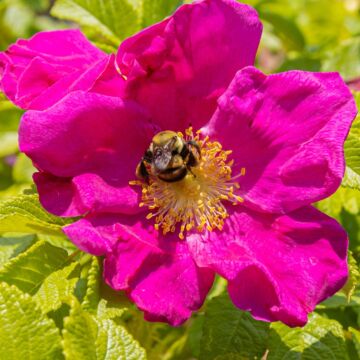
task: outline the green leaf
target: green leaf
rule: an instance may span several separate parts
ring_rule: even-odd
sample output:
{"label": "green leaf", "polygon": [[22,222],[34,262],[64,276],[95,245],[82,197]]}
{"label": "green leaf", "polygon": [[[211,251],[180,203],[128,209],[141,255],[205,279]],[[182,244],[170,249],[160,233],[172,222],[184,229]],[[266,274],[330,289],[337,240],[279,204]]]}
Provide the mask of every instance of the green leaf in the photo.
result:
{"label": "green leaf", "polygon": [[52,273],[64,267],[68,259],[67,251],[53,246],[45,242],[39,241],[27,250],[27,251],[12,259],[0,269],[0,280],[11,285],[16,285],[21,290],[30,294],[35,294],[46,278]]}
{"label": "green leaf", "polygon": [[346,167],[345,175],[341,185],[344,187],[352,189],[360,190],[360,174],[359,174],[354,171],[349,167]]}
{"label": "green leaf", "polygon": [[347,360],[345,340],[342,327],[337,321],[324,318],[314,313],[309,316],[309,323],[303,328],[290,328],[281,323],[272,323],[268,346],[269,353],[266,360],[299,360],[297,359],[307,360],[320,359]]}
{"label": "green leaf", "polygon": [[352,296],[356,288],[359,284],[360,280],[360,272],[358,266],[358,265],[351,252],[349,250],[348,257],[349,273],[349,277],[345,285],[342,289],[342,290],[345,294],[347,298],[348,302],[350,302]]}
{"label": "green leaf", "polygon": [[266,10],[261,7],[259,10],[259,15],[261,20],[264,20],[271,24],[273,28],[273,32],[280,38],[284,45],[288,50],[296,50],[301,51],[305,46],[305,40],[304,36],[302,32],[295,21],[281,14],[272,11]]}
{"label": "green leaf", "polygon": [[342,290],[331,297],[327,299],[318,305],[316,309],[320,311],[328,309],[344,308],[349,307],[359,307],[360,305],[360,294],[356,292],[353,293],[350,300],[349,301],[346,295]]}
{"label": "green leaf", "polygon": [[[7,201],[12,199],[25,193],[32,190],[29,189],[29,184],[13,184],[12,182],[12,178],[10,178],[10,182],[6,188],[2,190],[0,186],[0,190],[0,208],[3,201]],[[0,164],[0,172],[3,176],[3,172]],[[0,185],[2,181],[0,179]],[[0,231],[1,234],[4,231]],[[8,175],[11,177],[11,174]]]}
{"label": "green leaf", "polygon": [[290,58],[286,59],[279,69],[276,70],[276,72],[283,72],[291,70],[302,70],[315,72],[320,71],[321,61],[319,60],[320,59],[303,56],[299,56],[299,57],[288,59]]}
{"label": "green leaf", "polygon": [[167,16],[174,12],[176,8],[182,4],[182,0],[141,0],[142,6],[142,18],[141,22],[143,28],[162,20]]}
{"label": "green leaf", "polygon": [[37,195],[21,195],[0,203],[0,233],[9,232],[34,233],[51,234],[58,235],[62,233],[61,228],[68,223],[73,221],[70,219],[63,219],[50,214],[45,210],[44,210],[39,201]]}
{"label": "green leaf", "polygon": [[66,359],[75,359],[79,360],[86,359],[97,359],[96,346],[96,341],[98,334],[98,327],[96,321],[89,313],[82,311],[82,310],[78,302],[72,298],[71,305],[70,315],[64,320],[63,341],[64,354]]}
{"label": "green leaf", "polygon": [[78,23],[91,41],[106,52],[115,52],[121,41],[137,32],[143,28],[160,21],[173,12],[184,1],[178,0],[56,0],[51,12],[52,16],[65,20],[69,20]]}
{"label": "green leaf", "polygon": [[107,300],[103,299],[102,298],[99,302],[97,312],[97,317],[102,320],[119,318],[120,317],[128,310],[128,308],[119,303],[118,307],[111,306]]}
{"label": "green leaf", "polygon": [[132,309],[132,304],[126,295],[122,292],[116,291],[109,287],[104,281],[100,281],[100,295],[101,299],[98,304],[97,311],[97,317],[100,319],[113,319],[121,317],[123,314],[128,312],[130,307]]}
{"label": "green leaf", "polygon": [[360,212],[360,191],[351,189],[350,188],[340,187],[333,195],[317,203],[316,202],[316,207],[323,212],[332,217],[336,218],[342,222],[345,227],[347,222],[342,221],[342,215],[345,210],[352,215],[358,215]]}
{"label": "green leaf", "polygon": [[92,259],[90,268],[88,272],[87,278],[86,293],[82,304],[82,308],[94,314],[96,314],[100,298],[100,293],[99,295],[100,287],[100,283],[101,277],[99,260],[97,257],[93,257]]}
{"label": "green leaf", "polygon": [[75,262],[74,262],[60,270],[54,272],[48,276],[42,284],[40,288],[35,295],[34,298],[40,305],[43,312],[45,313],[59,309],[62,305],[62,301],[72,295],[79,277],[74,276],[74,271],[79,265]]}
{"label": "green leaf", "polygon": [[355,37],[345,41],[333,51],[329,52],[327,60],[324,62],[323,66],[322,71],[332,72],[334,71],[339,72],[346,80],[350,80],[360,76],[360,63],[358,60],[360,57],[360,37]]}
{"label": "green leaf", "polygon": [[226,358],[238,359],[247,358],[252,359],[256,357],[260,358],[266,352],[266,341],[270,324],[254,320],[251,315],[236,308],[231,302],[227,294],[225,294],[215,298],[210,301],[206,310],[201,342],[200,359],[206,360],[217,359],[228,359]]}
{"label": "green leaf", "polygon": [[30,247],[36,240],[36,235],[26,235],[24,236],[12,236],[0,237],[0,268],[4,264],[10,259],[18,255]]}
{"label": "green leaf", "polygon": [[58,330],[53,321],[44,316],[30,296],[24,294],[14,286],[10,286],[5,283],[0,283],[0,314],[1,318],[0,325],[0,358],[3,360],[15,360],[19,359],[36,360],[49,359],[54,360],[63,358],[61,352],[61,339]]}
{"label": "green leaf", "polygon": [[59,234],[61,233],[55,235],[51,234],[42,234],[38,233],[37,235],[37,239],[45,241],[55,246],[55,247],[59,247],[65,249],[69,254],[72,253],[76,252],[78,250],[76,246],[67,238],[63,235],[65,234]]}
{"label": "green leaf", "polygon": [[[360,116],[358,115],[355,120],[352,126],[344,147],[345,153],[346,164],[349,169],[347,170],[348,174],[347,173],[348,178],[345,180],[348,182],[350,181],[353,186],[351,186],[360,189],[359,182],[359,177],[355,177],[355,173],[360,176]],[[355,99],[356,103],[360,108],[360,93],[355,93]],[[352,171],[349,173],[350,169]]]}
{"label": "green leaf", "polygon": [[198,316],[193,319],[192,318],[191,326],[189,330],[188,342],[188,346],[190,347],[192,354],[195,358],[199,358],[201,349],[200,346],[201,339],[203,332],[203,326],[205,318],[203,315],[198,315]]}
{"label": "green leaf", "polygon": [[13,167],[13,179],[18,183],[32,183],[32,176],[33,174],[36,170],[32,164],[31,160],[24,154],[20,153],[17,158],[15,163]]}
{"label": "green leaf", "polygon": [[357,354],[357,355],[360,359],[360,331],[350,327],[349,330],[350,334],[351,332],[353,343],[354,343]]}
{"label": "green leaf", "polygon": [[144,349],[140,347],[140,346],[126,330],[124,327],[117,325],[113,320],[101,320],[99,327],[99,335],[96,343],[98,350],[99,358],[110,360],[141,360],[146,359],[146,354]]}
{"label": "green leaf", "polygon": [[70,360],[74,359],[79,360],[103,359],[110,360],[141,360],[146,358],[145,352],[125,329],[111,320],[98,320],[89,313],[84,311],[76,299],[73,297],[70,303],[71,307],[70,315],[64,321],[63,339],[64,354],[66,358]]}
{"label": "green leaf", "polygon": [[140,29],[139,22],[137,14],[134,8],[125,0],[57,0],[51,10],[51,15],[60,19],[73,21],[79,24],[92,40],[95,34],[98,41],[102,37],[115,47],[119,46],[121,40],[129,36]]}

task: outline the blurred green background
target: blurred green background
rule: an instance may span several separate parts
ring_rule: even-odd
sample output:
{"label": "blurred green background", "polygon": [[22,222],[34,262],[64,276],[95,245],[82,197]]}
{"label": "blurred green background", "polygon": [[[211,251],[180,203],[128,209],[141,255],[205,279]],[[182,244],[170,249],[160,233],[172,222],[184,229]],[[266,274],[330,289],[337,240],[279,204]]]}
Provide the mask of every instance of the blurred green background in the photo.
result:
{"label": "blurred green background", "polygon": [[[351,278],[346,289],[319,306],[305,329],[290,329],[281,324],[269,325],[254,321],[246,314],[235,309],[224,294],[225,284],[219,278],[203,309],[182,327],[174,328],[161,324],[153,324],[142,321],[142,314],[122,297],[114,293],[100,281],[101,266],[95,258],[76,253],[70,260],[76,259],[79,279],[76,286],[77,297],[80,301],[88,295],[86,286],[90,287],[97,273],[97,307],[100,298],[114,305],[118,312],[112,318],[116,324],[123,326],[145,348],[148,359],[327,359],[360,359],[360,294],[358,290],[360,251],[360,131],[358,124],[351,132],[348,144],[345,150],[348,162],[346,178],[341,188],[331,197],[317,204],[320,209],[339,220],[349,233],[350,247]],[[354,90],[360,87],[356,82],[360,76],[360,0],[250,0],[245,2],[256,8],[264,25],[264,31],[257,59],[257,66],[267,73],[298,69],[313,71],[338,71]],[[0,50],[4,50],[19,38],[27,38],[39,31],[80,26],[90,40],[106,51],[114,53],[122,39],[170,14],[182,1],[100,0],[0,0]],[[33,168],[29,160],[18,152],[17,141],[17,128],[22,111],[13,106],[0,92],[0,201],[9,200],[15,195],[34,192],[31,177]],[[17,238],[6,234],[0,237],[0,279],[3,265],[37,241],[46,241],[71,253],[75,251],[74,247],[58,234],[29,234]],[[77,305],[65,303],[47,314],[62,331],[64,325],[64,319]],[[101,358],[70,352],[65,357],[71,359]],[[22,359],[14,357],[0,350],[0,359]],[[89,321],[86,315],[77,313],[79,323]],[[3,330],[0,323],[0,349],[2,334]]]}

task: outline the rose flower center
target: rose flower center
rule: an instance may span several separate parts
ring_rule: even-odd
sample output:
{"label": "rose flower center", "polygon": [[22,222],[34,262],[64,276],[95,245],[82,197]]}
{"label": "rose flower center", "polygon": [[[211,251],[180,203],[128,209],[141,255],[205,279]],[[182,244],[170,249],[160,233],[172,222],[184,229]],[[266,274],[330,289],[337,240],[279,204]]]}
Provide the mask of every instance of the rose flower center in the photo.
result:
{"label": "rose flower center", "polygon": [[215,141],[210,141],[208,137],[200,139],[200,132],[193,134],[192,128],[185,130],[185,134],[166,131],[156,134],[151,144],[138,166],[137,175],[141,180],[129,182],[133,185],[140,185],[142,189],[142,199],[139,207],[147,207],[150,211],[146,219],[155,218],[154,226],[158,230],[162,230],[163,234],[176,231],[177,226],[179,226],[179,237],[183,240],[185,231],[196,230],[200,232],[206,229],[210,231],[217,229],[222,230],[224,222],[228,215],[224,202],[236,205],[244,200],[236,192],[240,187],[236,179],[246,173],[243,167],[239,175],[232,177],[233,160],[229,161],[228,157],[232,152],[223,150],[221,144]]}

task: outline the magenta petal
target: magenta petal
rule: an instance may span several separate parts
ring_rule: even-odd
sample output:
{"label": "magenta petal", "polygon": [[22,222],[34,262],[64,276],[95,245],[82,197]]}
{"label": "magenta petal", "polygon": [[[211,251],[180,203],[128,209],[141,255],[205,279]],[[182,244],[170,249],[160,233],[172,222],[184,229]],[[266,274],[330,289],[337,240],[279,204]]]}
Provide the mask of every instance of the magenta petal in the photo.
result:
{"label": "magenta petal", "polygon": [[79,30],[56,30],[58,31],[40,32],[28,40],[19,40],[4,52],[0,53],[0,87],[15,104],[25,109],[45,109],[52,105],[72,90],[71,88],[77,83],[79,78],[90,69],[92,78],[75,89],[80,90],[87,90],[102,72],[109,57],[90,43]]}
{"label": "magenta petal", "polygon": [[[46,111],[29,111],[23,116],[20,127],[20,149],[31,158],[42,174],[35,176],[42,203],[49,211],[58,215],[69,216],[79,215],[89,211],[117,211],[125,213],[133,213],[138,211],[138,192],[129,186],[129,181],[134,179],[136,167],[150,141],[154,131],[153,127],[147,120],[141,108],[132,102],[93,93],[73,92]],[[55,190],[58,185],[61,193]],[[60,196],[64,198],[59,201]]]}
{"label": "magenta petal", "polygon": [[33,178],[38,190],[41,204],[47,211],[58,216],[71,217],[78,216],[86,213],[90,211],[112,212],[128,214],[133,214],[141,212],[139,206],[140,198],[139,189],[135,187],[126,186],[121,186],[117,184],[111,184],[105,181],[101,176],[94,174],[84,174],[70,178],[59,177],[46,173],[39,172],[34,174]]}
{"label": "magenta petal", "polygon": [[211,270],[197,267],[193,260],[185,242],[179,242],[175,236],[169,236],[159,239],[157,233],[149,223],[145,224],[133,217],[117,216],[105,214],[86,218],[65,228],[65,232],[76,245],[81,249],[95,255],[105,255],[104,268],[104,276],[109,285],[116,290],[126,290],[130,297],[145,314],[146,319],[153,321],[164,321],[174,325],[179,325],[191,316],[191,312],[200,308],[213,282],[214,275]]}
{"label": "magenta petal", "polygon": [[191,124],[198,129],[209,120],[216,107],[216,100],[224,92],[238,69],[249,65],[253,65],[262,30],[262,26],[255,10],[248,6],[232,0],[204,0],[180,7],[173,16],[160,23],[148,28],[123,42],[120,46],[116,59],[118,67],[128,82],[126,96],[134,99],[149,109],[153,118],[162,129],[183,130]]}
{"label": "magenta petal", "polygon": [[[31,106],[32,109],[46,109],[64,97],[71,92],[79,90],[88,91],[99,93],[103,93],[101,88],[98,89],[97,83],[101,80],[111,63],[113,57],[106,57],[93,65],[86,70],[85,71],[81,70],[76,71],[60,79],[45,91],[40,94],[32,101]],[[105,95],[116,96],[118,89],[123,81],[123,79],[118,75],[116,79],[115,77],[109,85],[107,80],[105,82],[108,88]]]}
{"label": "magenta petal", "polygon": [[94,218],[90,217],[84,218],[74,223],[63,228],[64,232],[79,249],[96,256],[102,256],[108,253],[110,253],[118,240],[118,233],[114,224],[119,220],[119,216],[111,215],[103,215]]}
{"label": "magenta petal", "polygon": [[197,267],[189,253],[187,246],[179,243],[173,255],[159,263],[154,270],[148,265],[142,267],[134,280],[131,284],[132,288],[129,292],[130,297],[145,314],[145,319],[152,321],[160,321],[167,322],[175,326],[180,325],[190,317],[192,312],[198,310],[202,305],[208,292],[213,284],[214,274],[211,270]]}
{"label": "magenta petal", "polygon": [[[115,60],[115,56],[113,54],[106,59],[107,61],[106,65],[101,73],[96,79],[92,85],[90,91],[101,94],[112,96],[117,96],[122,97],[124,92],[124,88],[126,84],[125,79],[121,76],[116,68]],[[81,89],[80,88],[77,83],[77,88]]]}
{"label": "magenta petal", "polygon": [[81,199],[77,194],[72,182],[72,178],[62,178],[44,173],[34,173],[33,179],[37,187],[40,199],[40,202],[47,211],[58,216],[66,216],[70,217],[85,213],[89,210],[83,203]]}
{"label": "magenta petal", "polygon": [[241,192],[248,205],[270,212],[287,212],[327,197],[333,193],[339,186],[344,173],[344,160],[343,145],[357,111],[352,95],[338,74],[334,73],[313,73],[294,71],[266,76],[254,68],[249,67],[237,73],[227,92],[220,98],[218,109],[204,132],[214,138],[218,139],[226,149],[232,150],[237,168],[246,167],[246,175],[240,179]]}
{"label": "magenta petal", "polygon": [[304,325],[307,320],[307,314],[313,310],[317,304],[341,289],[347,278],[347,234],[336,221],[309,206],[295,211],[287,215],[278,216],[253,212],[244,208],[237,212],[233,212],[227,220],[223,232],[210,233],[204,239],[199,235],[193,235],[188,238],[189,246],[199,266],[210,267],[229,281],[229,293],[235,305],[244,310],[250,311],[255,318],[270,321],[281,321],[290,326]]}

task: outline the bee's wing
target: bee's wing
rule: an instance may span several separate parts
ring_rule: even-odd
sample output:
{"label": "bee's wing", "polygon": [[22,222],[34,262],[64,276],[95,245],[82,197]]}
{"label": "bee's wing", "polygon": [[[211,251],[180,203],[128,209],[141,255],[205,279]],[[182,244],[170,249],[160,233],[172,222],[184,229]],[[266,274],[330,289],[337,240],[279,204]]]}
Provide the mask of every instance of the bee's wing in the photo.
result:
{"label": "bee's wing", "polygon": [[163,148],[161,152],[160,151],[155,153],[153,162],[155,166],[156,169],[160,171],[166,170],[170,162],[172,157],[172,153],[169,149]]}

